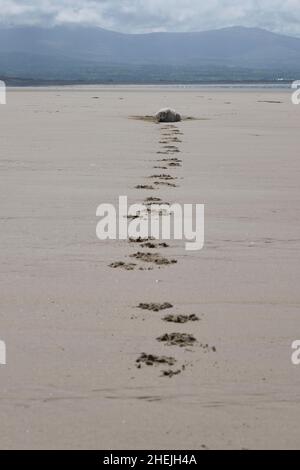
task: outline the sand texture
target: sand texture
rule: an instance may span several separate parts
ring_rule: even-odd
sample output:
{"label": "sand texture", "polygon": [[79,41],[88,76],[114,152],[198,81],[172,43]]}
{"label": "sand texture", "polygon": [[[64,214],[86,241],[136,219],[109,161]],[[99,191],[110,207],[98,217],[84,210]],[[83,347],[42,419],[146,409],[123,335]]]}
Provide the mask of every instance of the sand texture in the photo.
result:
{"label": "sand texture", "polygon": [[[7,343],[7,366],[0,366],[0,396],[0,449],[288,449],[300,447],[300,368],[291,364],[291,343],[300,337],[300,196],[299,119],[300,107],[292,105],[289,91],[138,88],[132,87],[104,88],[8,90],[7,106],[0,106],[0,220],[0,338]],[[119,195],[127,195],[130,203],[153,201],[205,204],[205,246],[202,251],[186,252],[183,241],[160,243],[152,240],[99,241],[96,236],[96,207],[102,203],[117,203]],[[167,105],[189,118],[172,125],[157,124],[147,117]]]}

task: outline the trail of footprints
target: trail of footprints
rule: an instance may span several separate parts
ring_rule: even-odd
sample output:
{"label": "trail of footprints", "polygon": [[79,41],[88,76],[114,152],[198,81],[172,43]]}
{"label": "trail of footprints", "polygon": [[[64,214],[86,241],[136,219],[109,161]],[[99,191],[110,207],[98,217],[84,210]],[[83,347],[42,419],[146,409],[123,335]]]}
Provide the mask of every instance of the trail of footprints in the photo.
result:
{"label": "trail of footprints", "polygon": [[[159,142],[163,148],[157,152],[158,157],[154,166],[153,170],[160,170],[147,177],[147,182],[136,185],[135,188],[141,190],[155,191],[162,187],[177,188],[179,178],[166,172],[166,170],[173,170],[182,167],[182,160],[173,155],[180,152],[177,144],[182,142],[179,136],[184,135],[176,126],[172,125],[166,125],[161,128],[161,134]],[[177,264],[177,260],[173,258],[169,258],[158,252],[142,251],[140,249],[156,250],[169,247],[168,243],[160,243],[150,237],[146,239],[129,239],[130,243],[138,246],[139,250],[128,257],[132,258],[128,262],[122,261],[112,262],[109,266],[112,268],[119,268],[128,271],[138,270],[145,271],[153,270],[155,268],[161,269],[161,268]],[[163,201],[160,197],[148,196],[143,200],[143,205],[147,207],[148,212],[150,213],[154,204],[164,205],[169,206],[168,202]],[[136,219],[140,217],[139,215],[130,216],[129,214],[128,219]],[[157,214],[161,216],[164,215],[163,211]],[[164,158],[159,156],[164,154]]]}
{"label": "trail of footprints", "polygon": [[[161,126],[161,133],[159,144],[163,147],[157,152],[158,158],[154,166],[155,173],[147,177],[149,182],[136,185],[135,188],[141,190],[154,191],[162,187],[177,188],[179,178],[168,173],[169,170],[178,170],[182,165],[182,160],[174,155],[181,153],[177,145],[182,142],[180,138],[183,134],[174,124]],[[110,264],[110,268],[119,268],[130,271],[137,269],[140,270],[150,270],[176,264],[177,260],[173,258],[166,257],[157,251],[141,251],[141,249],[156,250],[169,247],[168,243],[162,243],[151,238],[144,239],[142,238],[131,239],[128,242],[138,246],[138,251],[130,255],[130,262],[117,261]],[[183,372],[189,364],[185,363],[180,364],[176,358],[172,356],[159,356],[143,352],[136,360],[136,366],[139,370],[143,367],[156,366],[167,367],[161,371],[161,376],[171,378]],[[203,352],[216,352],[216,348],[208,345],[199,343],[192,334],[176,332],[162,334],[155,340],[168,346],[175,346],[188,349],[196,345],[202,348]],[[200,319],[194,314],[179,314],[167,313],[160,319],[165,322],[177,324],[185,324],[189,322],[198,322]],[[142,310],[155,313],[165,311],[173,308],[172,304],[167,302],[163,303],[139,303],[138,308]],[[170,205],[157,196],[149,196],[144,199],[143,204],[147,207],[149,212],[151,212],[151,205],[156,204],[163,205]],[[140,216],[128,216],[131,218],[137,218]]]}
{"label": "trail of footprints", "polygon": [[[161,370],[161,376],[171,378],[183,372],[190,363],[184,363],[180,364],[174,356],[159,356],[143,352],[136,360],[136,366],[139,370],[144,366],[167,366],[167,369]],[[201,348],[204,353],[216,352],[215,346],[210,346],[207,344],[199,343],[195,337],[192,334],[177,332],[166,333],[156,338],[157,341],[169,346],[175,346],[183,348],[190,352],[189,348],[196,345]],[[184,324],[188,322],[196,322],[200,321],[199,317],[194,314],[187,315],[181,314],[165,314],[160,320],[177,324]],[[167,302],[163,303],[140,303],[137,308],[150,312],[161,312],[168,309],[172,309],[173,305]]]}

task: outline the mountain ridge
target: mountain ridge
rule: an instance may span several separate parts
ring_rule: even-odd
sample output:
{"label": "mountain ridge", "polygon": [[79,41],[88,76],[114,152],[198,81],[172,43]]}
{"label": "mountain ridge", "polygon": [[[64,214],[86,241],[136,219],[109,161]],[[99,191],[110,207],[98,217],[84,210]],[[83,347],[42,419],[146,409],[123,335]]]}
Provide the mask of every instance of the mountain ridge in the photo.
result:
{"label": "mountain ridge", "polygon": [[44,79],[61,79],[65,77],[83,80],[101,79],[101,71],[110,67],[120,67],[129,71],[141,67],[152,67],[157,69],[157,79],[159,80],[160,68],[169,68],[169,76],[177,68],[189,69],[196,69],[200,72],[216,68],[231,71],[233,80],[238,70],[258,72],[271,78],[277,75],[282,76],[300,72],[300,39],[275,33],[259,28],[250,28],[238,26],[227,28],[197,32],[161,32],[129,34],[81,25],[65,25],[49,27],[33,26],[0,27],[0,75]]}

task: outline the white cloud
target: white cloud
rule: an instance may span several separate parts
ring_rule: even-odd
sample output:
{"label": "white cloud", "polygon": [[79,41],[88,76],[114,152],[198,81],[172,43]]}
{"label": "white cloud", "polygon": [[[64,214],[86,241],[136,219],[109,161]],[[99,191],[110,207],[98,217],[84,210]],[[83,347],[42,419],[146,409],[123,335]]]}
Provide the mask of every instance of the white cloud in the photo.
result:
{"label": "white cloud", "polygon": [[105,28],[128,32],[171,31],[193,31],[239,25],[260,27],[279,32],[300,36],[300,0],[176,0],[0,0],[0,22],[7,24],[47,24],[80,23],[97,25]]}

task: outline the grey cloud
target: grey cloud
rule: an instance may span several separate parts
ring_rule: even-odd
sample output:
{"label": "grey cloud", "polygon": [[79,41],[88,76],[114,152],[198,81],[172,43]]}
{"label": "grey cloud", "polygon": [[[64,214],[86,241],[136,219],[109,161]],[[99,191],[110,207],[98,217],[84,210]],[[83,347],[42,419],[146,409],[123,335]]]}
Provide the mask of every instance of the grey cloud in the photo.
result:
{"label": "grey cloud", "polygon": [[0,0],[0,22],[6,24],[47,24],[80,23],[97,25],[104,28],[127,32],[174,31],[196,31],[238,25],[260,27],[279,32],[300,36],[299,18],[300,14],[300,4],[299,0],[181,0],[23,0]]}

